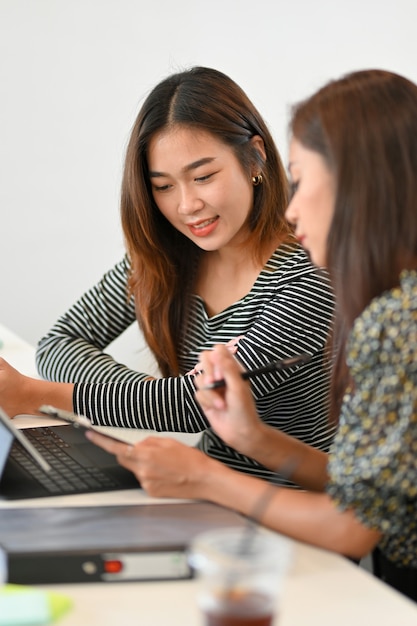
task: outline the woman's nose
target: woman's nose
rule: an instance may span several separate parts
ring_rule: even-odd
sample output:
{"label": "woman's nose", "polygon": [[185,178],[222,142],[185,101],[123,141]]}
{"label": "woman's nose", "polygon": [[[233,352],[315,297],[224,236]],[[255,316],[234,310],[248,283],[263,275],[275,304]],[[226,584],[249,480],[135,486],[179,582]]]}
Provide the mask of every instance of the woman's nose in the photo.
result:
{"label": "woman's nose", "polygon": [[290,201],[285,212],[285,217],[290,224],[295,225],[297,221],[296,211],[294,205],[293,200],[290,200]]}
{"label": "woman's nose", "polygon": [[204,203],[195,190],[187,187],[180,190],[180,193],[178,209],[179,213],[186,214],[192,214],[204,207]]}

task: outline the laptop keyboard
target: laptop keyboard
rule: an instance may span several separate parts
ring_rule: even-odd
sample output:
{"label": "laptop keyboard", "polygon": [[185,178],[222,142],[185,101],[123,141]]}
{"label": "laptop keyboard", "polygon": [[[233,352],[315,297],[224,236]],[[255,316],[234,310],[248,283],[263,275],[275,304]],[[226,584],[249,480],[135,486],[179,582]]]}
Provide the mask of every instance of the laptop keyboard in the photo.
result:
{"label": "laptop keyboard", "polygon": [[98,491],[104,491],[118,488],[119,484],[98,467],[86,467],[70,456],[67,450],[69,446],[60,436],[49,428],[25,428],[25,434],[32,444],[42,455],[52,468],[49,472],[44,472],[19,442],[15,441],[10,452],[11,458],[34,477],[51,495],[59,495]]}

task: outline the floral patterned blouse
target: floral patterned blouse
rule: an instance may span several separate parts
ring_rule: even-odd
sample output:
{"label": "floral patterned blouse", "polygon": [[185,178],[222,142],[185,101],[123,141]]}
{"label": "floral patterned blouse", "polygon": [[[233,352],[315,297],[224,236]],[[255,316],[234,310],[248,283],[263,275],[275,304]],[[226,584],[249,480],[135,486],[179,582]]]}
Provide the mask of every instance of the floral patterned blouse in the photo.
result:
{"label": "floral patterned blouse", "polygon": [[352,377],[352,387],[346,391],[341,411],[340,424],[330,453],[327,492],[341,509],[351,508],[362,523],[383,533],[379,546],[384,555],[399,566],[417,567],[417,271],[402,271],[400,285],[374,299],[356,320],[352,329],[347,348],[347,359]]}

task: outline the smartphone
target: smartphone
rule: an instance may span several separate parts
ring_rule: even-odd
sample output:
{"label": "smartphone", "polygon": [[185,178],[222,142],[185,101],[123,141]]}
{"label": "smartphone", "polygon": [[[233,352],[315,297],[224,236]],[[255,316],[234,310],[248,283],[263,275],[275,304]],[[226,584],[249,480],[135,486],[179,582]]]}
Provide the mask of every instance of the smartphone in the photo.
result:
{"label": "smartphone", "polygon": [[86,430],[91,430],[98,433],[102,436],[114,441],[126,444],[129,444],[129,442],[120,438],[118,438],[110,434],[103,432],[97,428],[95,428],[87,417],[49,405],[43,405],[37,410],[42,414],[53,418],[61,420],[70,424],[77,429]]}

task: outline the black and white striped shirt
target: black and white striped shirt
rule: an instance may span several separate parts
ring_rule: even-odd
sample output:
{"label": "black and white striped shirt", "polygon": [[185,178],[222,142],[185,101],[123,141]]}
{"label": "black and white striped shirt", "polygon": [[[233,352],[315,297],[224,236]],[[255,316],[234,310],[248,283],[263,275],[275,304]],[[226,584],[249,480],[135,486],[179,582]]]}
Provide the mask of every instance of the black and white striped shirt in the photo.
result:
{"label": "black and white striped shirt", "polygon": [[242,335],[236,356],[245,368],[257,368],[271,361],[286,358],[301,353],[309,353],[313,358],[303,366],[272,372],[253,379],[251,383],[259,415],[267,424],[322,450],[328,450],[333,434],[328,418],[329,368],[323,359],[324,347],[333,315],[333,298],[327,276],[313,267],[302,247],[282,245],[275,252],[259,275],[249,293],[220,313],[208,318],[202,299],[194,295],[191,304],[192,327],[188,332],[179,354],[182,377],[147,380],[148,374],[134,371],[117,362],[103,350],[135,320],[134,302],[126,297],[129,264],[126,258],[105,274],[99,283],[82,296],[39,343],[36,358],[40,375],[49,380],[75,383],[73,398],[74,410],[88,416],[95,424],[176,432],[203,432],[199,445],[203,451],[233,468],[280,483],[279,477],[256,462],[228,447],[211,429],[194,397],[193,376],[186,374],[198,363],[200,351]]}

